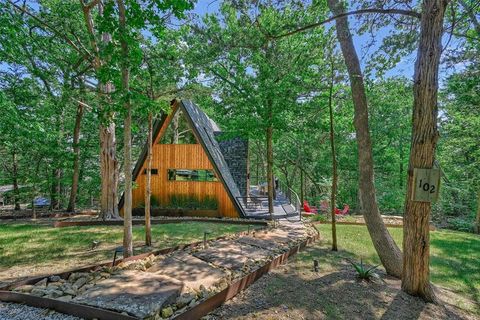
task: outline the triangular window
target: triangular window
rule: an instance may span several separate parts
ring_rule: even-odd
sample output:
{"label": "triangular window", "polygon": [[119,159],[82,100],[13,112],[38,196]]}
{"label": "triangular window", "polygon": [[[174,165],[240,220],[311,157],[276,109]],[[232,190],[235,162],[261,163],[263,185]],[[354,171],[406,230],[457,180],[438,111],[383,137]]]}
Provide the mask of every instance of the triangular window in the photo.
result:
{"label": "triangular window", "polygon": [[196,144],[197,142],[192,130],[182,110],[178,110],[173,116],[164,134],[161,138],[159,142],[161,144]]}

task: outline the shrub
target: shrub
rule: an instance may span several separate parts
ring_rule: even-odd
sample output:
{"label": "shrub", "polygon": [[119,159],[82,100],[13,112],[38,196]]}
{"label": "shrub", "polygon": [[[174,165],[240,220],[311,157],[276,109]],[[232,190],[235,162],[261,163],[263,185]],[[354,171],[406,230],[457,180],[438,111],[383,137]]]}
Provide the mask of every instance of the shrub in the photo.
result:
{"label": "shrub", "polygon": [[212,197],[207,197],[200,199],[195,196],[187,195],[183,195],[172,195],[167,206],[165,206],[166,208],[177,209],[203,210],[216,210],[218,207],[218,203],[216,198]]}
{"label": "shrub", "polygon": [[326,215],[322,214],[314,214],[316,215],[312,215],[311,218],[312,221],[318,221],[324,223],[324,222],[328,222],[329,220],[329,219]]}
{"label": "shrub", "polygon": [[379,266],[379,265],[368,267],[363,264],[363,260],[361,258],[360,263],[359,263],[349,260],[349,262],[355,269],[357,273],[357,277],[362,280],[369,280],[373,277],[377,276],[378,275],[374,272]]}
{"label": "shrub", "polygon": [[457,217],[456,218],[448,219],[447,223],[447,227],[450,229],[459,231],[468,232],[473,232],[473,221],[467,218]]}

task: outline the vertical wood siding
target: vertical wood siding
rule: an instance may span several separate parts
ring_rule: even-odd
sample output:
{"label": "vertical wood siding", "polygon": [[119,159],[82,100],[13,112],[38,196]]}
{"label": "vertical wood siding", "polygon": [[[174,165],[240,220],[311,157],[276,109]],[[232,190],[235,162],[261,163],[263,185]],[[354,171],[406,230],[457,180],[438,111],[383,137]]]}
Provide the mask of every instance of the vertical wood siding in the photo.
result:
{"label": "vertical wood siding", "polygon": [[[158,175],[152,175],[151,185],[152,191],[152,196],[156,198],[162,204],[168,203],[170,195],[193,195],[201,199],[207,196],[216,198],[218,202],[218,206],[219,214],[226,217],[238,217],[238,213],[234,206],[223,185],[220,181],[216,182],[188,181],[168,181],[167,173],[168,169],[204,169],[215,170],[209,160],[207,155],[200,144],[154,144],[153,149],[153,154],[152,169],[158,169]],[[146,176],[143,173],[146,167],[145,163],[135,181],[137,186],[133,191],[133,208],[138,207],[144,203],[145,187]]]}

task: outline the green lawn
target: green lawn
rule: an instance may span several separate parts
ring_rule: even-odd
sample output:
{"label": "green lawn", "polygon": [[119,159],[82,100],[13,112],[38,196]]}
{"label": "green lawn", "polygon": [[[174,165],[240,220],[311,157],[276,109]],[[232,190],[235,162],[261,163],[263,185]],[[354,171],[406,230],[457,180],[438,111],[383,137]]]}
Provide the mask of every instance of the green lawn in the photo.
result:
{"label": "green lawn", "polygon": [[[97,263],[103,260],[112,258],[114,248],[122,244],[123,228],[119,226],[101,226],[54,228],[46,226],[27,224],[0,225],[0,271],[5,279],[8,275],[9,268],[30,267],[34,270],[42,266],[52,266],[60,269],[64,266],[80,266]],[[248,229],[247,225],[240,225],[211,223],[190,222],[172,224],[152,225],[153,248],[166,248],[180,244],[184,244],[202,240],[205,230],[211,232],[207,237],[214,238],[225,234],[238,232]],[[144,240],[144,226],[133,226],[135,253],[152,249],[143,247]],[[100,243],[98,248],[91,251],[91,242],[98,239]]]}
{"label": "green lawn", "polygon": [[[467,233],[452,231],[431,231],[431,279],[434,284],[445,287],[457,292],[461,292],[472,300],[480,304],[480,236]],[[380,264],[380,261],[374,249],[366,227],[362,226],[344,225],[337,225],[338,246],[340,251],[339,259],[346,257],[358,259],[362,258],[365,261],[371,264]],[[331,244],[331,225],[323,224],[317,226],[320,232],[323,240],[323,245]],[[402,228],[390,228],[389,230],[398,245],[401,247],[402,243]],[[325,264],[328,261],[321,261]]]}

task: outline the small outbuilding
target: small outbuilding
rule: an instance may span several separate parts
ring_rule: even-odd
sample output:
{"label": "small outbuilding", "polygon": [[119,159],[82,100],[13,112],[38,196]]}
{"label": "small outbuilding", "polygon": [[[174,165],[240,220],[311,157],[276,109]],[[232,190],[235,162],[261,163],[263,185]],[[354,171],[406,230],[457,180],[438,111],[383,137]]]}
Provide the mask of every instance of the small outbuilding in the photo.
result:
{"label": "small outbuilding", "polygon": [[[160,119],[154,123],[153,132],[151,179],[152,198],[151,203],[151,212],[153,216],[199,216],[240,218],[246,215],[241,201],[247,196],[249,184],[248,177],[248,141],[237,137],[225,139],[218,125],[198,107],[189,100],[173,100],[170,113],[162,115]],[[133,171],[134,188],[132,194],[133,215],[144,215],[147,163],[147,145],[146,143]],[[123,215],[123,204],[124,200],[122,195],[119,205],[119,210]]]}

